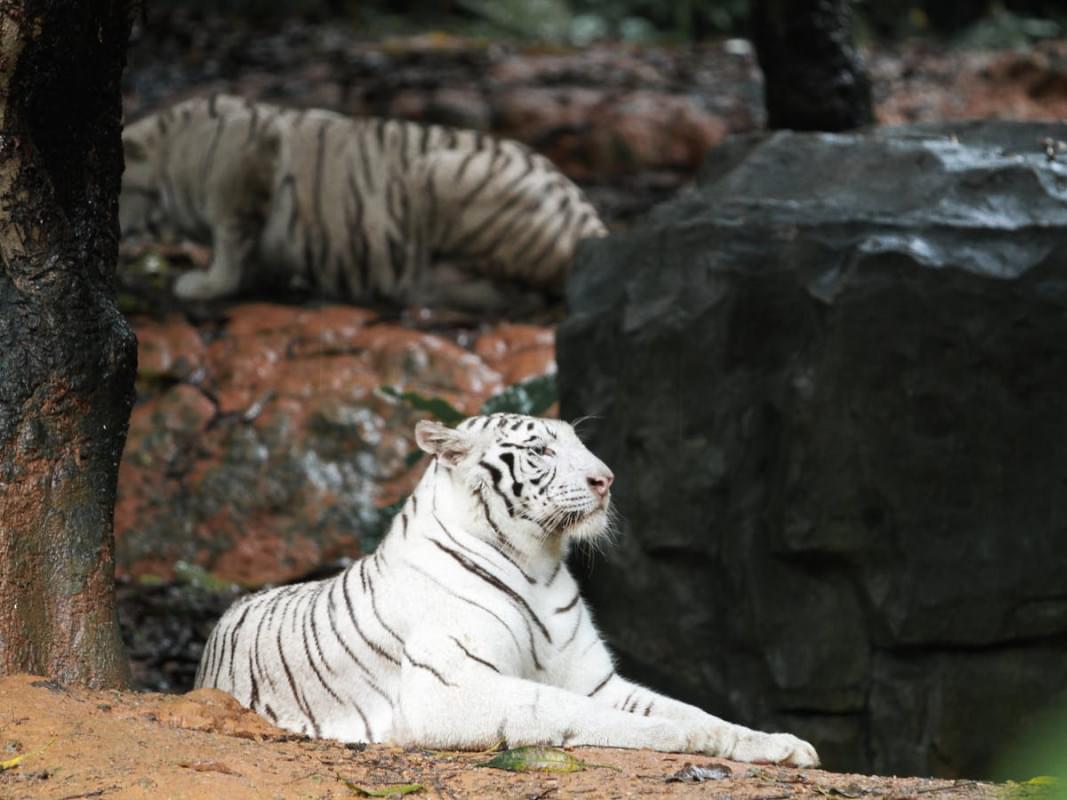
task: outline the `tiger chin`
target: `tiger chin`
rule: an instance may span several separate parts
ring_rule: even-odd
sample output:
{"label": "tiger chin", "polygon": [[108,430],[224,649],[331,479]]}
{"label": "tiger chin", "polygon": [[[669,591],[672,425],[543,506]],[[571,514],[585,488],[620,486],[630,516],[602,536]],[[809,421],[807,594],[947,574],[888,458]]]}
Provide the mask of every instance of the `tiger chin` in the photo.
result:
{"label": "tiger chin", "polygon": [[609,517],[613,472],[582,445],[571,426],[560,421],[505,414],[469,418],[453,429],[430,421],[417,424],[415,442],[434,457],[377,550],[332,579],[268,590],[239,601],[223,616],[206,644],[195,685],[222,689],[281,727],[302,734],[351,742],[382,742],[442,749],[484,749],[499,745],[606,746],[713,755],[743,761],[813,767],[820,762],[813,746],[787,733],[763,733],[724,721],[699,709],[637,685],[619,675],[564,559],[573,541],[603,537]]}
{"label": "tiger chin", "polygon": [[472,311],[504,312],[543,301],[543,295],[560,295],[578,240],[607,233],[602,221],[580,190],[547,159],[519,143],[470,130],[376,118],[352,118],[321,109],[296,110],[224,95],[190,99],[129,124],[123,133],[125,164],[120,201],[120,227],[127,240],[177,235],[213,246],[209,268],[185,272],[174,284],[175,295],[188,301],[227,298],[249,289],[296,287],[342,301],[451,306]]}

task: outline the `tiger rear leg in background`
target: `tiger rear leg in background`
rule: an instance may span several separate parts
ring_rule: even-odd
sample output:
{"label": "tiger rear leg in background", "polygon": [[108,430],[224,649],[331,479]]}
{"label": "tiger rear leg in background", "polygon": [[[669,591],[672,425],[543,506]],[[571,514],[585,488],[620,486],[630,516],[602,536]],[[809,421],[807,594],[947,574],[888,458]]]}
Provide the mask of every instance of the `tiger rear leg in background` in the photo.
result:
{"label": "tiger rear leg in background", "polygon": [[276,136],[264,135],[251,147],[241,150],[241,155],[204,177],[206,204],[204,212],[211,229],[212,255],[207,270],[194,270],[181,275],[174,284],[174,292],[179,298],[190,300],[214,300],[234,295],[247,281],[249,263],[257,249],[270,210],[273,184],[277,167],[280,144]]}

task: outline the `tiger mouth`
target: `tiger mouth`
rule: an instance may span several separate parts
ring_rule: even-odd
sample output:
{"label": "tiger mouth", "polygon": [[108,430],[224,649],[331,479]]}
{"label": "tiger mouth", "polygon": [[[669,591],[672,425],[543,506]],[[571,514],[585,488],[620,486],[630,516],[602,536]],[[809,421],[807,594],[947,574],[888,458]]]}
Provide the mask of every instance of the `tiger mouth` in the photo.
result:
{"label": "tiger mouth", "polygon": [[598,529],[605,525],[607,520],[607,503],[599,503],[591,508],[569,511],[562,515],[551,534],[561,537],[587,538],[590,534],[592,529]]}

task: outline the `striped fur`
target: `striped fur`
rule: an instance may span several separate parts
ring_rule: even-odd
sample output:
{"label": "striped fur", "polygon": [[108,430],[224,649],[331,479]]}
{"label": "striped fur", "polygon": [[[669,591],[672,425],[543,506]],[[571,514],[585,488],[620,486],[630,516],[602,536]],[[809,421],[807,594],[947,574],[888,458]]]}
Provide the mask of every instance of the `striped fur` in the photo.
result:
{"label": "striped fur", "polygon": [[188,100],[128,126],[123,135],[126,163],[120,207],[123,235],[157,234],[165,229],[214,245],[210,269],[181,275],[174,289],[181,298],[206,299],[228,296],[249,285],[301,285],[336,299],[458,305],[475,309],[494,308],[508,301],[504,283],[559,292],[579,238],[603,235],[605,228],[578,188],[545,159],[517,142],[493,138],[478,132],[394,120],[349,118],[323,110],[295,111],[224,95]]}
{"label": "striped fur", "polygon": [[510,414],[470,418],[455,429],[424,421],[415,429],[419,446],[436,456],[376,552],[332,579],[270,590],[241,600],[225,614],[207,642],[196,685],[221,688],[283,728],[316,737],[477,750],[499,743],[643,747],[806,766],[818,763],[814,748],[789,734],[765,734],[725,722],[696,708],[645,689],[619,676],[564,560],[573,541],[601,537],[606,527],[612,475],[606,466],[586,450],[568,424]]}

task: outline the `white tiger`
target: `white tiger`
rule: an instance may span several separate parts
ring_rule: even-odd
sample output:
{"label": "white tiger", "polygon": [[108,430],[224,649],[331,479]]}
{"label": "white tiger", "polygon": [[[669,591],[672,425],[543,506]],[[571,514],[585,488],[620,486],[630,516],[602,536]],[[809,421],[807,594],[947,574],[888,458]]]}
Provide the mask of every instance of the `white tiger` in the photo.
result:
{"label": "white tiger", "polygon": [[468,419],[454,429],[425,420],[415,428],[418,446],[436,456],[376,551],[332,579],[269,590],[241,600],[225,613],[206,645],[196,685],[221,688],[283,728],[316,737],[454,749],[482,749],[498,744],[592,745],[702,753],[740,760],[813,766],[819,762],[813,746],[789,734],[767,734],[725,722],[697,708],[645,689],[619,676],[564,560],[572,542],[602,536],[606,527],[613,473],[583,446],[568,423],[515,415],[496,414]]}
{"label": "white tiger", "polygon": [[124,237],[168,230],[214,246],[209,269],[184,273],[175,284],[176,295],[190,300],[227,297],[250,285],[300,284],[337,299],[456,305],[476,309],[505,307],[510,299],[506,283],[559,293],[579,238],[604,235],[605,227],[580,190],[546,159],[518,142],[493,138],[479,132],[375,118],[355,119],[324,110],[289,110],[226,95],[188,100],[127,126],[123,135],[126,164],[120,200],[120,221]]}

